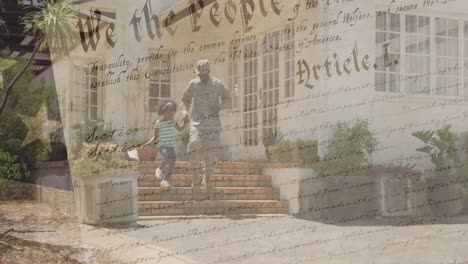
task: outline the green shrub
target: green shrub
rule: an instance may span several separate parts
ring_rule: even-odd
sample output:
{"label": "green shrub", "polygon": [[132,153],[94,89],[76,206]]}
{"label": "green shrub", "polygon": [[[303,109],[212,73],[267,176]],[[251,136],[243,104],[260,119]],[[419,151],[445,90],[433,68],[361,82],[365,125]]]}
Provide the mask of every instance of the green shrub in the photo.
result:
{"label": "green shrub", "polygon": [[273,159],[282,162],[307,162],[305,163],[315,162],[319,160],[317,149],[318,145],[316,140],[303,140],[299,139],[294,141],[288,140],[284,140],[279,143],[273,150]]}
{"label": "green shrub", "polygon": [[[72,173],[76,176],[81,177],[87,177],[95,175],[119,172],[129,172],[138,171],[139,162],[125,160],[122,153],[110,152],[104,152],[105,150],[114,149],[117,145],[110,143],[102,143],[98,142],[93,144],[84,144],[80,152],[76,158],[71,164]],[[95,151],[103,153],[104,154],[96,155]]]}
{"label": "green shrub", "polygon": [[30,143],[24,146],[20,149],[20,153],[18,156],[26,163],[29,168],[33,167],[35,164],[48,161],[50,153],[43,142],[37,140],[35,141]]}
{"label": "green shrub", "polygon": [[[94,133],[96,135],[102,135],[110,132],[114,130],[113,126],[111,122],[106,123],[104,120],[100,119],[96,121],[91,121],[86,119],[83,124],[76,124],[72,126],[74,133],[74,144],[71,145],[71,155],[72,155],[71,159],[73,159],[81,152],[82,148],[85,143],[92,143],[90,142],[86,142],[87,137],[88,137]],[[97,140],[103,142],[111,141],[113,139],[109,138],[104,140]]]}
{"label": "green shrub", "polygon": [[362,172],[364,163],[367,162],[367,156],[369,156],[376,150],[377,144],[377,140],[374,133],[369,130],[369,125],[368,121],[359,119],[351,126],[347,123],[341,122],[332,127],[332,138],[328,144],[326,153],[323,159],[320,163],[319,171],[322,176],[338,176],[336,175],[346,176],[354,174],[358,174]]}
{"label": "green shrub", "polygon": [[27,179],[30,175],[25,164],[20,161],[17,156],[11,155],[10,153],[6,152],[0,152],[0,178],[12,179],[17,180],[23,180]]}
{"label": "green shrub", "polygon": [[317,141],[313,140],[302,140],[300,139],[295,142],[294,147],[295,145],[296,160],[299,161],[308,163],[311,162],[315,162],[319,161],[318,150],[318,146]]}
{"label": "green shrub", "polygon": [[262,143],[265,148],[278,145],[281,141],[283,137],[282,133],[278,130],[275,131],[267,130],[261,138]]}
{"label": "green shrub", "polygon": [[292,142],[289,140],[284,140],[275,146],[275,147],[272,154],[274,160],[276,160],[280,162],[291,162],[293,158],[292,155]]}
{"label": "green shrub", "polygon": [[466,169],[462,162],[457,150],[456,142],[459,138],[454,133],[450,131],[451,126],[447,125],[440,129],[434,131],[432,130],[423,130],[412,133],[413,136],[421,140],[425,146],[415,149],[419,152],[426,153],[431,159],[431,161],[435,167],[435,176],[438,177],[454,176],[465,177],[466,173]]}

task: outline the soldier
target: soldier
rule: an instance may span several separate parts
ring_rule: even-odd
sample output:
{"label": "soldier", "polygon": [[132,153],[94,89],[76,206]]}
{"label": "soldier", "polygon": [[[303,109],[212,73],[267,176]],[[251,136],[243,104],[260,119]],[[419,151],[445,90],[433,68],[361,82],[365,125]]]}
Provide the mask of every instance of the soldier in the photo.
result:
{"label": "soldier", "polygon": [[219,79],[215,78],[210,75],[210,68],[208,60],[204,59],[197,62],[195,74],[198,74],[198,78],[191,80],[188,85],[181,100],[181,111],[185,118],[189,117],[188,111],[193,101],[193,105],[190,122],[190,140],[188,146],[188,151],[193,175],[192,187],[200,187],[200,181],[199,172],[201,159],[205,162],[204,174],[201,184],[208,188],[209,176],[212,174],[214,166],[221,152],[219,133],[221,129],[221,122],[219,116],[220,109],[231,108],[231,97],[230,93]]}

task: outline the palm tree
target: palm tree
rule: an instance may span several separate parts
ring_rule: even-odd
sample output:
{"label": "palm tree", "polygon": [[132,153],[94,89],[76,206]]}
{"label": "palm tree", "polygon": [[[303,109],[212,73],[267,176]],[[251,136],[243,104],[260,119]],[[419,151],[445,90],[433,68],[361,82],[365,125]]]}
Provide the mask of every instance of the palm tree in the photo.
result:
{"label": "palm tree", "polygon": [[25,33],[33,34],[34,36],[38,37],[38,40],[29,59],[20,71],[15,76],[6,88],[2,102],[0,106],[0,117],[6,105],[11,91],[16,83],[31,64],[39,49],[44,47],[48,42],[49,51],[55,53],[59,56],[67,55],[76,42],[79,38],[78,33],[75,27],[75,22],[77,18],[76,11],[68,4],[63,1],[52,2],[50,0],[45,2],[44,7],[39,11],[32,12],[25,15],[23,24],[28,25],[33,25],[30,27],[25,27]]}

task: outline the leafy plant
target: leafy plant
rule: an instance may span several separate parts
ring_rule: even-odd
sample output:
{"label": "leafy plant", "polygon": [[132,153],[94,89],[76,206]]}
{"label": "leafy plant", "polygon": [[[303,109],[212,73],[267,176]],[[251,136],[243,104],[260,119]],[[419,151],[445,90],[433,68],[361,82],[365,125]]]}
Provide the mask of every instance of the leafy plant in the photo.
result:
{"label": "leafy plant", "polygon": [[369,124],[367,120],[358,119],[351,127],[348,123],[341,122],[332,127],[332,138],[329,144],[328,144],[326,153],[323,159],[320,163],[320,173],[324,176],[334,176],[339,175],[346,176],[363,172],[363,165],[367,162],[367,158],[375,151],[378,143],[374,133],[371,132],[369,128]]}
{"label": "leafy plant", "polygon": [[318,146],[317,141],[313,140],[303,140],[299,139],[294,141],[288,140],[284,140],[279,143],[275,148],[273,152],[273,155],[275,159],[281,162],[304,162],[309,163],[318,161],[319,157],[317,151]]}
{"label": "leafy plant", "polygon": [[281,142],[281,141],[283,138],[283,137],[282,133],[278,130],[275,131],[269,130],[265,132],[262,138],[262,143],[265,148],[270,146],[274,146]]}
{"label": "leafy plant", "polygon": [[[32,63],[37,52],[48,42],[50,51],[59,55],[69,54],[68,53],[74,45],[79,40],[79,36],[75,26],[75,22],[77,17],[76,12],[71,6],[63,1],[56,1],[53,3],[50,1],[46,1],[44,6],[40,11],[27,13],[24,17],[25,33],[38,37],[38,41],[37,41],[30,57],[18,72],[5,89],[3,99],[0,105],[0,116],[1,116],[6,105],[13,88],[20,78],[26,71]],[[33,27],[27,27],[30,23]]]}
{"label": "leafy plant", "polygon": [[117,146],[113,144],[104,144],[97,141],[96,145],[90,144],[86,144],[82,149],[77,159],[72,162],[71,167],[73,174],[79,177],[89,177],[101,174],[101,175],[106,174],[120,172],[129,172],[136,171],[140,163],[126,160],[118,156],[117,151],[113,151]]}
{"label": "leafy plant", "polygon": [[292,144],[293,146],[293,142],[289,140],[284,140],[278,143],[272,153],[273,155],[274,160],[277,160],[281,162],[291,162],[293,158],[291,154],[293,149]]}
{"label": "leafy plant", "polygon": [[[109,132],[114,130],[111,122],[105,122],[101,118],[96,121],[90,121],[89,119],[85,119],[85,122],[82,124],[76,124],[72,126],[74,133],[74,143],[72,146],[72,158],[76,157],[80,152],[82,148],[85,143],[86,138],[94,132],[95,135],[102,135]],[[101,142],[105,142],[113,139],[109,139],[99,140]]]}
{"label": "leafy plant", "polygon": [[271,130],[267,130],[261,138],[263,146],[264,146],[265,154],[267,161],[271,161],[272,153],[272,152],[271,148],[279,143],[283,137],[280,131],[278,130],[273,131]]}
{"label": "leafy plant", "polygon": [[23,180],[29,177],[31,175],[30,174],[25,163],[21,162],[18,157],[7,152],[0,151],[0,178],[4,178],[18,180]]}
{"label": "leafy plant", "polygon": [[417,151],[427,154],[430,158],[435,167],[435,173],[436,177],[448,176],[448,175],[452,176],[457,174],[458,170],[457,168],[461,165],[461,161],[457,151],[456,142],[458,138],[454,133],[450,131],[450,124],[442,128],[435,131],[431,130],[425,130],[412,133],[413,136],[421,140],[425,144],[423,147],[417,148]]}
{"label": "leafy plant", "polygon": [[309,162],[315,162],[319,161],[318,150],[318,145],[317,141],[313,140],[303,140],[299,139],[294,142],[294,150],[296,154],[296,161],[300,161],[308,163]]}

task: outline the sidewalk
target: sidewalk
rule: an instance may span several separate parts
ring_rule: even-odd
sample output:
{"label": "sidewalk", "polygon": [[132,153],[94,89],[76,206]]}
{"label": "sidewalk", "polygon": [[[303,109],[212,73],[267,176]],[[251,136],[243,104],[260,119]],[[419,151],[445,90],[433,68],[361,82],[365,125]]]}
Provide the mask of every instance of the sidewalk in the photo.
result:
{"label": "sidewalk", "polygon": [[[364,264],[368,263],[397,264],[421,263],[428,264],[452,264],[468,263],[468,217],[460,217],[453,219],[432,219],[428,218],[391,220],[391,219],[355,222],[344,225],[333,225],[281,216],[273,216],[253,218],[182,218],[140,221],[137,227],[124,229],[112,228],[100,228],[68,222],[62,217],[53,214],[48,217],[30,213],[34,209],[44,213],[47,209],[43,205],[14,203],[6,206],[3,202],[0,206],[0,229],[15,227],[22,230],[34,228],[36,232],[9,234],[62,248],[69,246],[69,252],[78,251],[70,256],[81,261],[64,263],[80,263],[171,264],[188,263],[219,264],[223,263],[236,264],[330,264]],[[14,215],[9,214],[7,209],[16,211]]]}
{"label": "sidewalk", "polygon": [[[142,263],[195,264],[199,263],[178,255],[173,252],[164,248],[158,247],[153,244],[120,234],[114,230],[75,223],[68,218],[55,211],[46,205],[29,202],[0,202],[0,235],[8,231],[5,235],[11,244],[20,244],[15,248],[20,250],[28,246],[48,257],[56,263],[57,259],[55,255],[67,254],[66,259],[70,259],[69,263],[104,264],[109,263]],[[7,252],[13,259],[7,261],[15,261],[24,260],[17,257],[17,252]],[[166,257],[162,263],[160,257],[169,255],[176,255],[172,257]]]}

